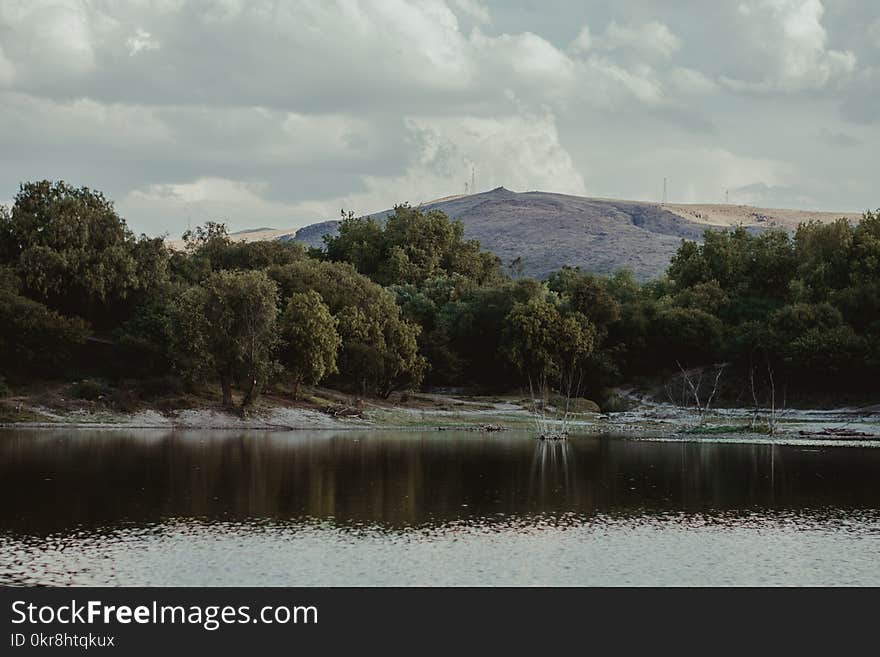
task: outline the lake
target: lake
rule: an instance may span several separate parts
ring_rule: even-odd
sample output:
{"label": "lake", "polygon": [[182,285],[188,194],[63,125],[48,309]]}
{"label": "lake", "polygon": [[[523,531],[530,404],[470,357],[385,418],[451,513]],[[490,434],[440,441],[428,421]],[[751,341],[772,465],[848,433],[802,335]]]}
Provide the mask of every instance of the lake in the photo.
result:
{"label": "lake", "polygon": [[643,440],[621,437],[575,437],[563,443],[545,443],[517,433],[363,431],[270,433],[52,430],[0,431],[0,584],[187,585],[880,585],[880,449],[866,446]]}

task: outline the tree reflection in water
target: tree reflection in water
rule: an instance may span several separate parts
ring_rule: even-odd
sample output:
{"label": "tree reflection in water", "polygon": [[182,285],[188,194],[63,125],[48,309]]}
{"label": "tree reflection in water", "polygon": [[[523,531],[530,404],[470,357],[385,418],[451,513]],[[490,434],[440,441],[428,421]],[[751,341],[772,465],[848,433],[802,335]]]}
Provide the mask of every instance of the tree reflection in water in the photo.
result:
{"label": "tree reflection in water", "polygon": [[880,509],[880,449],[861,446],[848,447],[714,441],[648,441],[609,437],[576,436],[564,441],[538,441],[524,433],[482,435],[474,432],[267,432],[242,435],[231,432],[75,431],[61,430],[0,432],[0,534],[41,535],[62,532],[158,526],[170,519],[194,519],[203,523],[251,522],[276,523],[322,522],[345,528],[381,527],[391,531],[465,523],[482,525],[602,515],[754,514],[757,510]]}
{"label": "tree reflection in water", "polygon": [[536,440],[535,448],[532,460],[529,489],[531,496],[537,495],[542,499],[547,494],[560,493],[570,493],[572,489],[572,483],[575,479],[575,460],[571,443],[567,440]]}

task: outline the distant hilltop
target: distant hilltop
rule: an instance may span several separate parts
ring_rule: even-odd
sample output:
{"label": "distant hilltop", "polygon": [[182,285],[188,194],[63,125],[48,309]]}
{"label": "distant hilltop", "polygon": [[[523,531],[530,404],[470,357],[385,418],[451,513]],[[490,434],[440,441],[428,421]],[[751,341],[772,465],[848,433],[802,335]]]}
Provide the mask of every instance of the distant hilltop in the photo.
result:
{"label": "distant hilltop", "polygon": [[[536,191],[519,193],[500,187],[490,191],[468,195],[447,197],[422,204],[424,210],[438,209],[463,223],[466,238],[479,240],[483,248],[496,253],[505,266],[519,257],[526,275],[542,278],[565,265],[578,266],[583,270],[605,275],[626,268],[643,280],[662,275],[683,238],[700,242],[705,228],[722,229],[742,225],[754,232],[775,228],[792,230],[805,221],[827,222],[842,217],[852,220],[860,219],[860,214],[760,208],[742,205],[706,204],[667,204],[584,197]],[[313,247],[323,247],[323,235],[336,235],[341,221],[332,219],[295,230],[273,230],[243,231],[234,235],[249,241],[260,239],[292,239]],[[387,210],[369,215],[381,220],[393,211]]]}

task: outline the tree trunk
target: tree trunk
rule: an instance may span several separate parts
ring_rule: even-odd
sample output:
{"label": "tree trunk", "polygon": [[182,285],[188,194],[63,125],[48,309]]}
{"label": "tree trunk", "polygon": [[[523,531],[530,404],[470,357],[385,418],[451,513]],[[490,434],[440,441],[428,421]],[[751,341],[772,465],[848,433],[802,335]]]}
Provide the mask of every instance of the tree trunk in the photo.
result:
{"label": "tree trunk", "polygon": [[231,381],[231,377],[226,374],[221,374],[221,384],[223,399],[223,404],[225,407],[229,407],[233,406],[233,402]]}
{"label": "tree trunk", "polygon": [[295,378],[293,382],[294,387],[293,388],[293,400],[296,401],[299,399],[300,378]]}
{"label": "tree trunk", "polygon": [[258,384],[256,379],[252,379],[249,387],[242,401],[242,409],[248,408],[252,405],[259,393]]}

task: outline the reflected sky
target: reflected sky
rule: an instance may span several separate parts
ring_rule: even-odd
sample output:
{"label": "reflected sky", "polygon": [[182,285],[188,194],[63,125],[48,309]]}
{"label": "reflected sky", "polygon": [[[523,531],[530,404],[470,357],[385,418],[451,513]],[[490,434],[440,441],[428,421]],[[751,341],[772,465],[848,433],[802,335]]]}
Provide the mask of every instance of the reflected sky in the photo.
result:
{"label": "reflected sky", "polygon": [[879,449],[712,442],[664,442],[582,437],[548,443],[517,434],[370,432],[213,433],[22,431],[0,433],[0,583],[186,584],[332,584],[801,583],[880,583]]}

